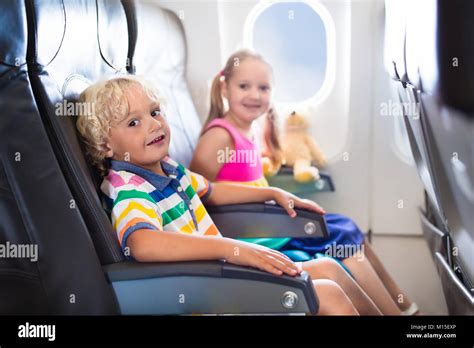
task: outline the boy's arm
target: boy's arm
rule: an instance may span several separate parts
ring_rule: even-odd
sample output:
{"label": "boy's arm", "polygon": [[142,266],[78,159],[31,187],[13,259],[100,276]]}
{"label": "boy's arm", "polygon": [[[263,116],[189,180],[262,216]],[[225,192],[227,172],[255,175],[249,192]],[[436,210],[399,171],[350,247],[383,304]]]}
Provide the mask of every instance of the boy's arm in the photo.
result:
{"label": "boy's arm", "polygon": [[306,199],[301,199],[290,193],[275,187],[254,187],[240,184],[218,183],[213,183],[212,187],[212,191],[206,201],[206,204],[217,205],[263,202],[271,200],[275,200],[278,204],[284,208],[291,217],[295,217],[296,213],[293,207],[306,209],[321,214],[325,214],[324,209],[314,202]]}
{"label": "boy's arm", "polygon": [[223,238],[194,235],[188,235],[181,233],[161,231],[146,229],[140,229],[131,234],[127,239],[126,243],[130,250],[131,255],[138,261],[146,262],[149,261],[170,261],[211,260],[225,259],[228,253],[229,243]]}
{"label": "boy's arm", "polygon": [[253,244],[221,237],[202,236],[190,235],[175,232],[171,232],[143,229],[137,230],[128,237],[126,242],[130,250],[132,256],[138,261],[142,262],[214,260],[223,259],[234,264],[253,267],[277,275],[281,275],[284,273],[294,276],[302,271],[300,267],[292,262],[288,257],[276,251]]}

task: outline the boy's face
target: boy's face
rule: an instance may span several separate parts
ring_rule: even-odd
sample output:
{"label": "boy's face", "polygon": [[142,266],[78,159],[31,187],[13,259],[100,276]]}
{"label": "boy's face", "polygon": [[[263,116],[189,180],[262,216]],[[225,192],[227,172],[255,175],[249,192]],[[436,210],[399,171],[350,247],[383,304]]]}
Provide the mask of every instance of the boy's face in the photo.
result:
{"label": "boy's face", "polygon": [[228,81],[224,81],[222,93],[228,101],[230,110],[238,119],[248,122],[252,122],[268,110],[271,97],[271,71],[267,64],[257,59],[250,58],[240,62],[239,66],[234,68],[231,77]]}
{"label": "boy's face", "polygon": [[113,127],[110,128],[108,140],[105,147],[107,148],[106,157],[122,161],[127,161],[152,171],[162,173],[160,164],[160,160],[167,155],[170,141],[170,129],[163,114],[160,110],[160,105],[150,99],[138,84],[132,84],[127,89],[125,93],[129,106],[129,112],[128,116]]}

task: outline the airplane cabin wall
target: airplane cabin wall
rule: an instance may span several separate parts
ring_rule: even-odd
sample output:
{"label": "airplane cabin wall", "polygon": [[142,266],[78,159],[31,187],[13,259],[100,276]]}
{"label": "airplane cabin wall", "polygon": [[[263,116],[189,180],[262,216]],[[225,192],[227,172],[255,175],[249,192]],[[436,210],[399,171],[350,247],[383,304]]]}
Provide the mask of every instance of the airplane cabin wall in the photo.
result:
{"label": "airplane cabin wall", "polygon": [[[373,1],[374,20],[373,43],[376,59],[371,69],[375,75],[373,86],[374,101],[372,105],[373,122],[372,173],[373,180],[372,189],[372,227],[374,232],[407,235],[421,235],[422,232],[418,208],[424,206],[424,191],[422,183],[419,178],[411,152],[402,116],[397,113],[393,107],[398,101],[395,84],[388,75],[385,69],[383,58],[384,46],[384,3],[380,1]],[[384,115],[384,109],[392,109],[393,115]]]}

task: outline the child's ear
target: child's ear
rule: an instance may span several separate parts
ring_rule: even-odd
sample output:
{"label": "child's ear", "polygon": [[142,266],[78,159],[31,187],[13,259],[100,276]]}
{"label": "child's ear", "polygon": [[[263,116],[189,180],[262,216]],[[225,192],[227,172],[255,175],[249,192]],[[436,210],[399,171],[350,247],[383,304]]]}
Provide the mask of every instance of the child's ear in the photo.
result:
{"label": "child's ear", "polygon": [[105,157],[108,158],[112,158],[114,154],[113,150],[112,149],[108,143],[104,143],[106,144],[102,144],[102,148],[105,153]]}

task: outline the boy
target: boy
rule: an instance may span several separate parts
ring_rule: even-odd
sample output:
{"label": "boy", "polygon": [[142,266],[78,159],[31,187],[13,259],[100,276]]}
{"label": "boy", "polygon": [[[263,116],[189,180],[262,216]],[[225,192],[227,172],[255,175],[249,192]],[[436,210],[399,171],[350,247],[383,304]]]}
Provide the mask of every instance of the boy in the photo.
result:
{"label": "boy", "polygon": [[[257,245],[222,237],[211,219],[202,203],[217,205],[274,200],[284,208],[292,218],[297,215],[290,204],[320,213],[325,213],[315,202],[301,199],[282,190],[274,188],[259,188],[223,183],[210,184],[205,178],[188,170],[167,156],[171,136],[169,127],[161,108],[162,100],[156,90],[140,78],[124,76],[92,85],[81,94],[80,101],[91,104],[92,113],[78,118],[77,127],[85,142],[88,154],[93,162],[105,177],[101,187],[111,213],[111,220],[122,248],[138,261],[224,260],[238,265],[249,266],[278,275],[287,274],[293,277],[303,271],[285,255],[273,250]],[[320,314],[358,314],[350,300],[338,285],[328,279],[315,281],[321,303]]]}

